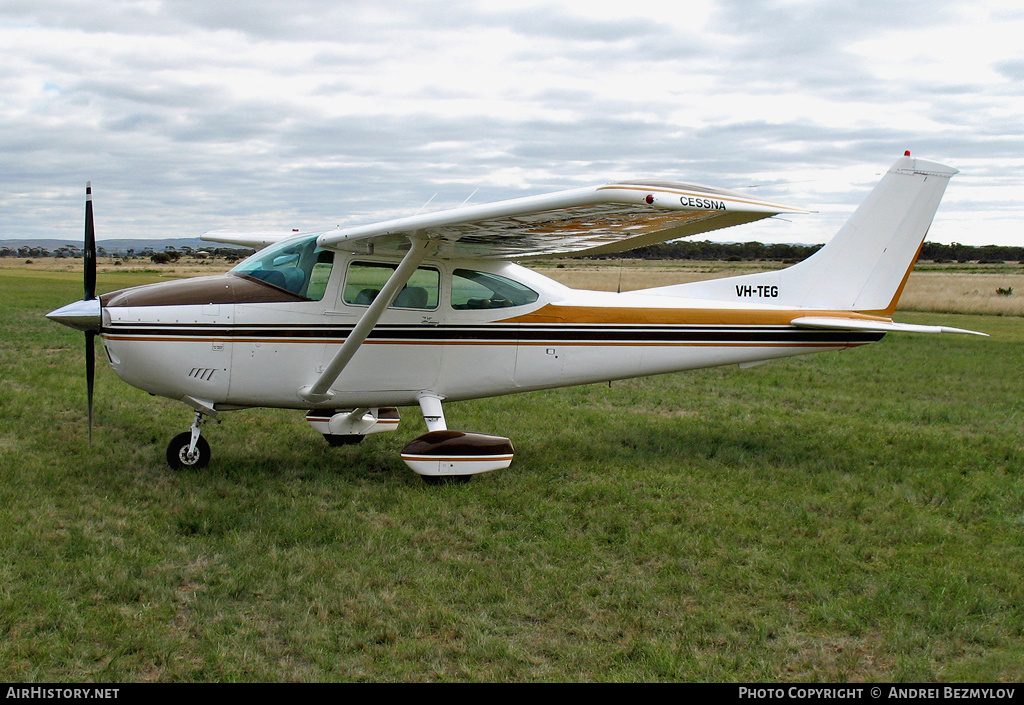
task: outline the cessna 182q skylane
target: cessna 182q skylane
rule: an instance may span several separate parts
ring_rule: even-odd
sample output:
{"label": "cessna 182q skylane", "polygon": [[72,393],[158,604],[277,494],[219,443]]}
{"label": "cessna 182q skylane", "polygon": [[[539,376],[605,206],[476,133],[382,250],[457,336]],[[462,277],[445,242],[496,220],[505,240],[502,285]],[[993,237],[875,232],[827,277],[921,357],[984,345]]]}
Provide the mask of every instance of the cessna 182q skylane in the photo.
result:
{"label": "cessna 182q skylane", "polygon": [[200,426],[225,411],[259,407],[302,409],[312,427],[334,444],[355,443],[367,435],[397,428],[400,406],[419,406],[429,431],[406,445],[401,455],[412,470],[430,480],[459,479],[509,466],[514,451],[508,438],[449,430],[442,406],[446,402],[730,364],[747,365],[785,356],[841,349],[878,341],[889,331],[968,332],[956,329],[895,323],[890,318],[954,168],[908,156],[899,159],[835,237],[809,259],[783,270],[621,293],[573,290],[507,260],[615,252],[788,213],[807,212],[720,189],[667,181],[628,181],[409,217],[370,225],[303,234],[210,232],[203,239],[263,248],[224,275],[158,283],[95,296],[95,243],[90,192],[86,203],[86,298],[48,314],[51,319],[85,331],[91,424],[94,336],[99,335],[114,373],[134,387],[187,404],[195,412],[191,430],[174,437],[166,453],[171,467],[205,467],[211,456]]}

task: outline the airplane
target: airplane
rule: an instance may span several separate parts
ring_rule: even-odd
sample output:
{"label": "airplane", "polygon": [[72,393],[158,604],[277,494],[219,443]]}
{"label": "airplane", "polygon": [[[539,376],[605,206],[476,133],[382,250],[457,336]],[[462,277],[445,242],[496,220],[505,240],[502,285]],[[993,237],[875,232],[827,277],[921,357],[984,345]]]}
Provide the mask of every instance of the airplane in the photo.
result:
{"label": "airplane", "polygon": [[474,475],[510,467],[515,452],[510,438],[449,429],[443,406],[457,401],[733,364],[745,367],[788,356],[838,350],[878,342],[887,332],[978,333],[955,328],[897,323],[891,318],[954,168],[906,154],[897,160],[836,235],[811,257],[781,270],[618,293],[572,289],[512,261],[618,252],[780,215],[809,212],[729,190],[659,179],[622,181],[318,232],[207,232],[202,239],[260,249],[225,274],[139,286],[96,296],[95,232],[90,184],[86,196],[85,297],[46,315],[51,319],[85,332],[88,409],[91,439],[95,336],[100,336],[110,368],[125,382],[152,394],[183,402],[193,411],[192,426],[171,440],[165,456],[171,469],[204,468],[212,457],[201,427],[229,411],[263,407],[302,410],[311,427],[333,445],[347,445],[399,427],[401,407],[419,407],[428,431],[405,445],[400,456],[410,469],[431,484],[466,482]]}

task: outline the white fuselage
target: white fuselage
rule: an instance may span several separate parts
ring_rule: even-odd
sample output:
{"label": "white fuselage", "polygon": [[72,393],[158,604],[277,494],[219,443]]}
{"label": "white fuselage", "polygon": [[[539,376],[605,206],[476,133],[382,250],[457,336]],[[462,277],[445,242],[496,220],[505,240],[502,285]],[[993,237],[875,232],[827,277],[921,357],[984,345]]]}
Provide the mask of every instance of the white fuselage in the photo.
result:
{"label": "white fuselage", "polygon": [[[103,296],[102,338],[113,369],[126,383],[171,399],[199,400],[217,409],[267,407],[306,409],[415,405],[424,392],[451,401],[730,364],[747,363],[862,344],[880,339],[881,333],[798,329],[788,322],[808,312],[764,304],[735,304],[632,293],[616,293],[573,290],[530,270],[506,262],[428,261],[421,265],[433,288],[427,301],[404,301],[400,294],[332,386],[330,401],[315,405],[301,398],[298,390],[314,383],[368,307],[356,292],[356,268],[386,264],[386,259],[337,252],[323,283],[313,296],[283,295],[268,283],[253,281],[236,273],[153,285]],[[535,296],[489,298],[461,290],[472,278],[487,283],[493,275],[499,283],[515,283]]]}

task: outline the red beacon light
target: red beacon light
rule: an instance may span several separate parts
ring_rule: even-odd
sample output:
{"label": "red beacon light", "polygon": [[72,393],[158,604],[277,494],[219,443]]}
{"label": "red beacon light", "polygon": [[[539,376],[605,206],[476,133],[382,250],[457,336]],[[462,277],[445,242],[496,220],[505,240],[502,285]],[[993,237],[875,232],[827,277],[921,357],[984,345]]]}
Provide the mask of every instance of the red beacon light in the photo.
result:
{"label": "red beacon light", "polygon": [[906,150],[904,154],[905,157],[909,157],[911,156],[911,152],[910,150]]}

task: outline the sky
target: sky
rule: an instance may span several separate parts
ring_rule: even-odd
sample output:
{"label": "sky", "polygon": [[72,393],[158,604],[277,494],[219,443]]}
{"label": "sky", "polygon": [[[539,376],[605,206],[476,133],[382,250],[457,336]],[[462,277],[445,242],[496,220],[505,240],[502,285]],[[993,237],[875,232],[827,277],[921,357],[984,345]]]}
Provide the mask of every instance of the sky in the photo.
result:
{"label": "sky", "polygon": [[84,185],[92,181],[98,238],[191,238],[211,229],[325,229],[629,178],[663,178],[731,188],[816,212],[718,231],[717,241],[825,243],[903,151],[961,169],[948,188],[927,240],[944,243],[1024,245],[1024,7],[1019,0],[773,0],[675,0],[552,2],[257,0],[0,0],[0,239],[82,237]]}

